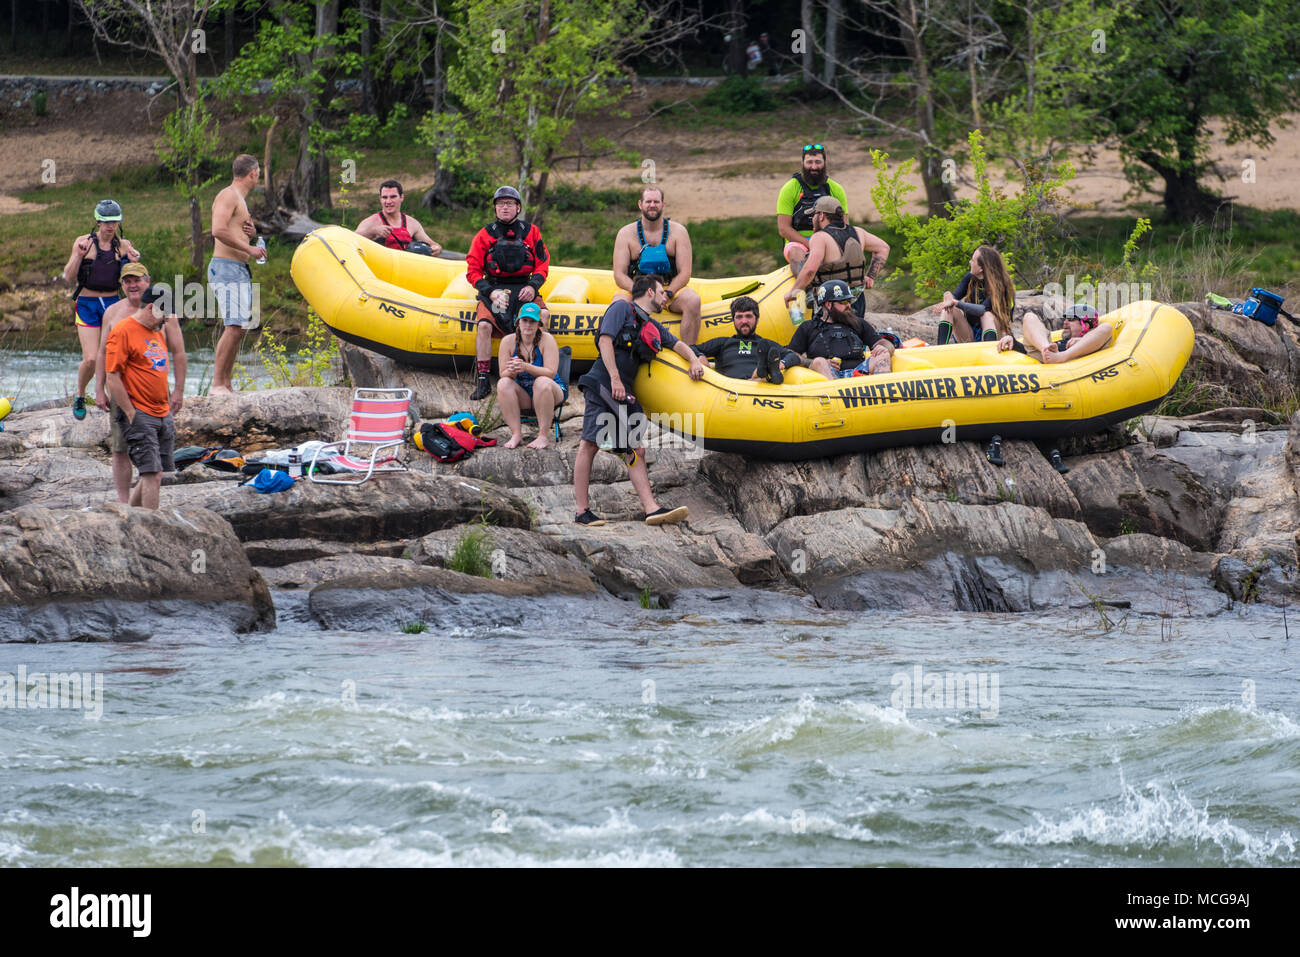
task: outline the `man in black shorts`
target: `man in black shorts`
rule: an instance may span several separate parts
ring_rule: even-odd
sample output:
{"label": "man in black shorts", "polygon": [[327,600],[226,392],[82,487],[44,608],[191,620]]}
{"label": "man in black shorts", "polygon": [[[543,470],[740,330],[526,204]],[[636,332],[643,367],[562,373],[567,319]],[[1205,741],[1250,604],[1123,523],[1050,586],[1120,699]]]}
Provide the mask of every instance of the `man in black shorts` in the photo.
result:
{"label": "man in black shorts", "polygon": [[639,274],[633,281],[631,302],[618,298],[608,307],[597,330],[600,359],[579,381],[586,402],[581,438],[575,463],[574,485],[578,524],[592,526],[605,523],[590,511],[588,497],[591,468],[598,448],[620,451],[629,469],[629,478],[645,510],[645,522],[649,525],[676,523],[689,517],[685,505],[674,509],[660,508],[651,491],[643,448],[638,444],[630,450],[637,429],[629,420],[645,420],[627,389],[635,380],[640,365],[662,348],[669,348],[691,363],[689,373],[692,379],[702,378],[705,367],[703,361],[648,314],[661,311],[668,300],[659,277]]}

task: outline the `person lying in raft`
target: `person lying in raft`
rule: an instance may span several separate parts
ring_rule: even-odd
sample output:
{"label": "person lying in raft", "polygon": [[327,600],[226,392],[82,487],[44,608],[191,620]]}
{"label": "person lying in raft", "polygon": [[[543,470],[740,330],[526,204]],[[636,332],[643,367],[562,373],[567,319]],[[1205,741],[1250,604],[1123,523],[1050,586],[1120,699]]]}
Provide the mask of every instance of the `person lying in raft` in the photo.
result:
{"label": "person lying in raft", "polygon": [[875,330],[870,323],[856,315],[852,304],[854,297],[848,283],[837,279],[825,283],[818,289],[818,300],[822,307],[817,316],[799,326],[787,348],[807,355],[810,369],[830,380],[861,374],[887,373],[891,371],[894,344]]}
{"label": "person lying in raft", "polygon": [[568,387],[558,374],[559,350],[554,337],[541,327],[540,307],[533,301],[522,305],[518,313],[516,331],[503,338],[499,349],[498,366],[501,377],[497,382],[498,405],[512,435],[503,448],[514,449],[522,443],[521,408],[534,410],[538,421],[539,435],[528,447],[539,449],[549,447],[552,422],[557,409],[567,399]]}
{"label": "person lying in raft", "polygon": [[1022,322],[1023,344],[1009,334],[1002,337],[997,344],[999,352],[1013,350],[1045,363],[1062,363],[1093,353],[1110,344],[1113,330],[1111,324],[1100,322],[1097,310],[1089,305],[1076,303],[1066,310],[1063,321],[1064,333],[1060,344],[1050,341],[1047,329],[1041,319],[1033,312],[1025,313]]}
{"label": "person lying in raft", "polygon": [[982,245],[971,256],[968,270],[954,291],[944,293],[944,300],[931,310],[941,316],[935,345],[976,340],[996,340],[1010,335],[1014,301],[1014,286],[1001,256],[992,246]]}
{"label": "person lying in raft", "polygon": [[715,371],[724,376],[740,379],[755,379],[764,378],[771,383],[782,384],[786,367],[802,364],[801,356],[773,341],[756,335],[755,331],[758,321],[759,305],[752,297],[741,296],[732,300],[730,308],[736,335],[728,337],[718,337],[692,347],[696,354],[715,360]]}

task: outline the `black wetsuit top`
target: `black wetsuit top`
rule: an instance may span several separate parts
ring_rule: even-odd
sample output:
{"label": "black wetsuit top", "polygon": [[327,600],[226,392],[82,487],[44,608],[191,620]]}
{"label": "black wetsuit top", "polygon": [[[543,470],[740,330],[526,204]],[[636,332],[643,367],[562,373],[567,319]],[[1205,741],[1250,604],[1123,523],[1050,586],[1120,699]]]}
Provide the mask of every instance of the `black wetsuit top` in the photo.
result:
{"label": "black wetsuit top", "polygon": [[715,369],[720,375],[740,379],[750,379],[756,370],[758,352],[775,347],[783,351],[782,360],[788,368],[801,364],[801,357],[795,352],[771,340],[754,335],[748,336],[733,335],[729,337],[719,337],[691,347],[698,354],[715,360]]}

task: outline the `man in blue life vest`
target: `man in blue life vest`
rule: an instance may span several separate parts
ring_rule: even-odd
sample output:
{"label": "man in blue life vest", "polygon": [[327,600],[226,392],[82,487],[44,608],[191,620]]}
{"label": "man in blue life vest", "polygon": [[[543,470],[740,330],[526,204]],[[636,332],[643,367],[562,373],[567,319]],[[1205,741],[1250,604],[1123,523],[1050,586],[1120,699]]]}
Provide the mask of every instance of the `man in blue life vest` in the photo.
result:
{"label": "man in blue life vest", "polygon": [[637,206],[642,214],[639,219],[621,228],[615,240],[612,269],[615,281],[623,292],[630,295],[634,277],[638,275],[655,275],[663,282],[667,296],[666,309],[683,316],[677,338],[689,345],[694,344],[698,337],[701,319],[701,298],[695,291],[687,288],[692,269],[692,247],[688,231],[684,226],[665,217],[664,193],[659,186],[646,185]]}
{"label": "man in blue life vest", "polygon": [[815,229],[812,220],[814,204],[823,196],[832,196],[838,200],[842,211],[847,216],[848,205],[843,186],[829,178],[825,145],[818,143],[803,145],[801,168],[782,187],[777,200],[777,226],[779,234],[786,242],[784,254],[793,272],[797,276],[808,253],[809,240]]}

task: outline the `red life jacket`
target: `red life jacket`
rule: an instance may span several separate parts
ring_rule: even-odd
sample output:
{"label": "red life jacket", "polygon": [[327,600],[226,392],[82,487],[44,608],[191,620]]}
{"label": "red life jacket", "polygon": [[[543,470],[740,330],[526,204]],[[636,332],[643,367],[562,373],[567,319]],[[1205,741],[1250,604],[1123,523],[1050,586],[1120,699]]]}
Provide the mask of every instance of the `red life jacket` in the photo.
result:
{"label": "red life jacket", "polygon": [[538,258],[535,252],[527,243],[532,227],[530,223],[520,218],[508,224],[504,224],[498,220],[488,225],[486,231],[491,241],[485,256],[484,269],[488,276],[495,279],[526,280],[533,274]]}
{"label": "red life jacket", "polygon": [[[401,213],[401,225],[393,228],[384,238],[384,245],[390,249],[405,250],[413,238],[406,225],[406,215]],[[390,225],[381,210],[380,215],[386,226]]]}

